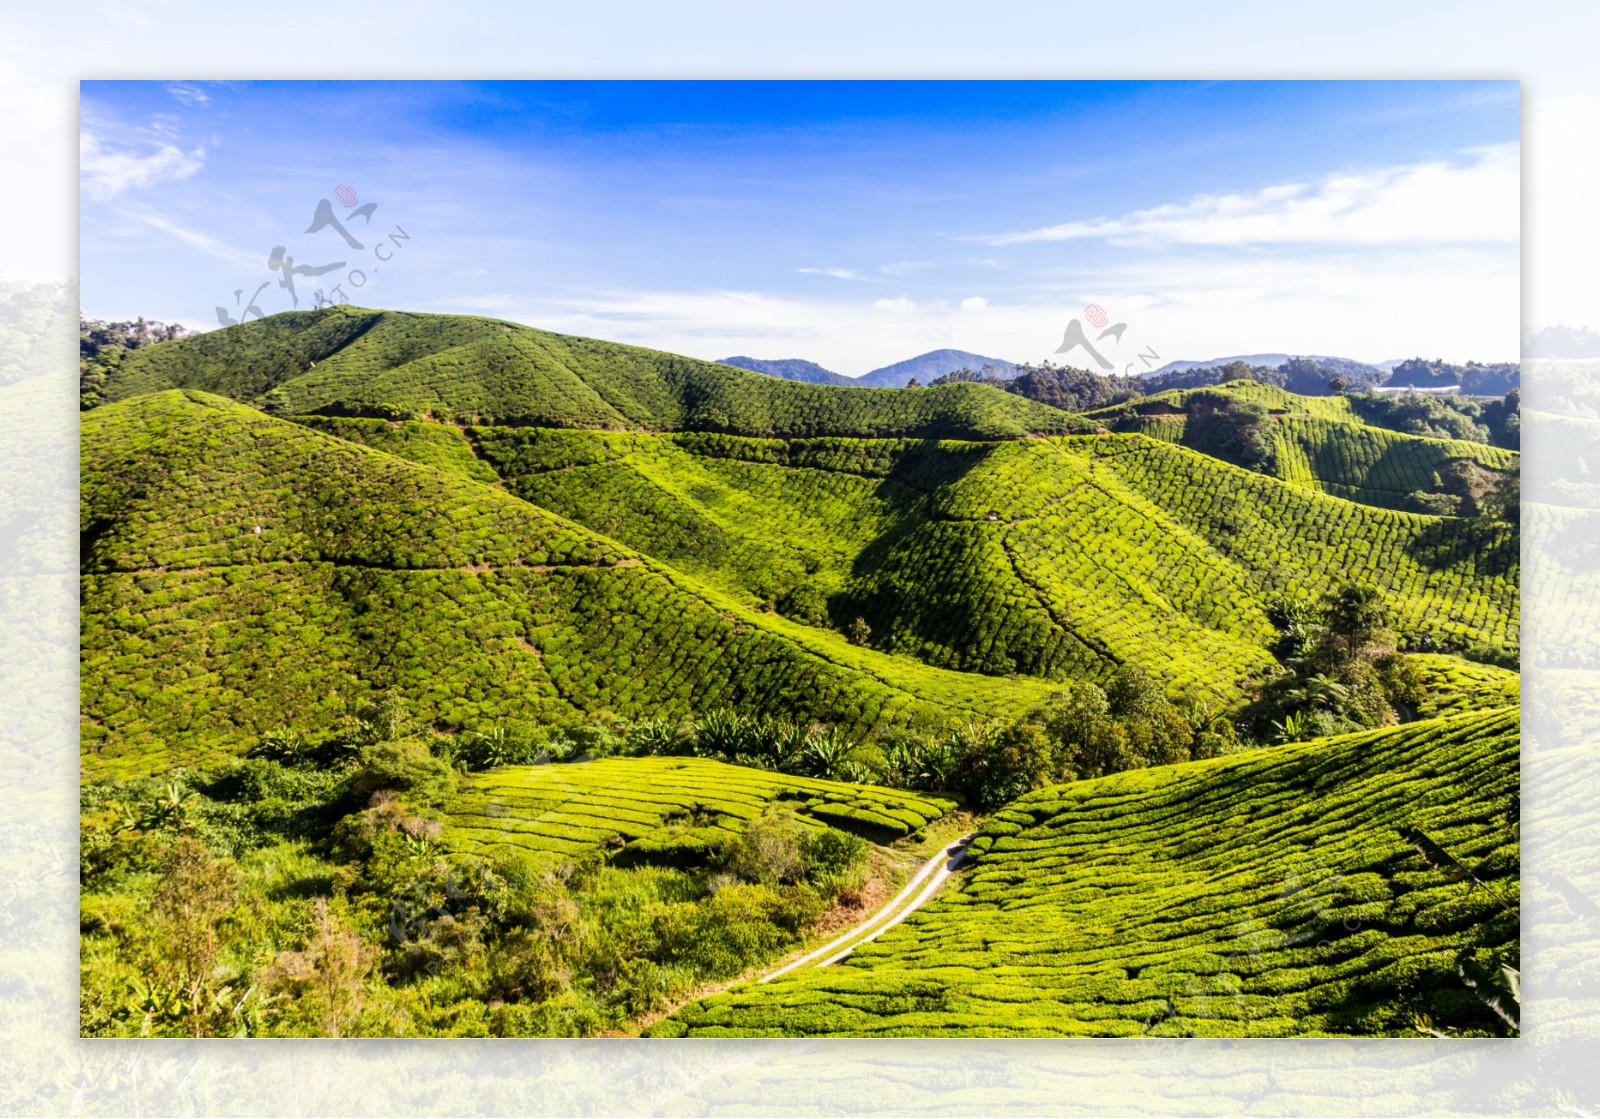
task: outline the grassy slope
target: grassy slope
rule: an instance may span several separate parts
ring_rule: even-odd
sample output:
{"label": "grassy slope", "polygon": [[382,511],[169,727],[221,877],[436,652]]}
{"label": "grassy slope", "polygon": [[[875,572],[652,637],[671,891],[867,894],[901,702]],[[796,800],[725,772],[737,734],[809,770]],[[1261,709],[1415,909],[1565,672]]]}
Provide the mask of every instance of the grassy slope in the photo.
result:
{"label": "grassy slope", "polygon": [[167,388],[195,388],[285,412],[452,418],[499,423],[574,428],[733,431],[748,434],[1015,438],[1028,433],[1087,430],[1085,420],[985,385],[955,385],[911,391],[806,384],[627,345],[546,332],[494,319],[340,308],[281,314],[226,329],[133,352],[105,389],[108,401]]}
{"label": "grassy slope", "polygon": [[[1171,389],[1129,402],[1133,410],[1144,412],[1156,411],[1154,406],[1163,405],[1181,412],[1186,410],[1194,399],[1222,393],[1233,397],[1242,403],[1258,404],[1279,415],[1307,415],[1334,421],[1361,422],[1348,400],[1342,396],[1308,396],[1292,393],[1280,387],[1243,379],[1192,389]],[[1118,405],[1085,413],[1092,418],[1110,418],[1123,414],[1130,405]]]}
{"label": "grassy slope", "polygon": [[[1045,789],[1016,801],[987,824],[974,844],[979,860],[960,885],[839,966],[815,969],[693,1003],[656,1028],[657,1034],[812,1034],[1279,1035],[1409,1033],[1414,1014],[1425,1014],[1439,1027],[1498,1033],[1495,1021],[1456,978],[1456,952],[1515,945],[1519,923],[1495,901],[1518,902],[1518,847],[1507,804],[1518,787],[1518,712],[1507,708]],[[1494,893],[1427,868],[1399,832],[1417,826],[1475,868]]]}
{"label": "grassy slope", "polygon": [[873,839],[890,840],[914,833],[955,807],[950,799],[887,788],[804,778],[697,758],[653,757],[603,760],[574,764],[506,767],[471,776],[447,809],[446,841],[463,850],[488,854],[508,848],[540,856],[573,857],[611,844],[619,861],[691,861],[711,842],[734,837],[771,806],[787,803],[803,823],[863,832]]}
{"label": "grassy slope", "polygon": [[490,486],[374,451],[203,393],[166,392],[96,409],[82,423],[82,678],[84,773],[129,775],[246,749],[270,726],[324,727],[339,714],[342,700],[396,687],[421,717],[441,725],[481,724],[507,718],[542,719],[599,709],[670,717],[727,705],[866,727],[959,713],[1000,714],[1022,710],[1044,695],[1041,684],[960,676],[852,646],[838,636],[750,610],[722,592]]}
{"label": "grassy slope", "polygon": [[1111,424],[1118,432],[1135,432],[1209,453],[1205,439],[1193,433],[1185,415],[1166,414],[1167,410],[1185,411],[1193,397],[1220,392],[1243,402],[1264,405],[1273,416],[1276,454],[1272,474],[1281,480],[1381,508],[1403,508],[1407,495],[1415,491],[1442,492],[1437,474],[1452,462],[1465,459],[1491,470],[1505,470],[1519,461],[1517,452],[1466,441],[1429,439],[1365,424],[1343,397],[1304,397],[1254,382],[1242,381],[1200,390],[1171,390],[1122,405],[1089,413],[1089,417]]}
{"label": "grassy slope", "polygon": [[907,440],[771,440],[700,434],[659,435],[472,427],[466,435],[513,493],[617,539],[756,605],[808,588],[831,603],[836,627],[864,615],[875,646],[956,670],[1049,677],[1104,673],[1117,663],[1136,663],[1171,683],[1230,700],[1236,679],[1265,669],[1272,632],[1265,611],[1273,595],[1297,587],[1322,591],[1349,577],[1372,582],[1390,592],[1397,629],[1447,642],[1517,642],[1516,558],[1509,533],[1462,522],[1375,509],[1276,482],[1179,447],[1125,434],[985,443]]}
{"label": "grassy slope", "polygon": [[1411,655],[1411,662],[1421,673],[1426,694],[1418,709],[1418,717],[1427,718],[1520,703],[1521,696],[1521,678],[1518,672],[1443,654],[1416,653]]}

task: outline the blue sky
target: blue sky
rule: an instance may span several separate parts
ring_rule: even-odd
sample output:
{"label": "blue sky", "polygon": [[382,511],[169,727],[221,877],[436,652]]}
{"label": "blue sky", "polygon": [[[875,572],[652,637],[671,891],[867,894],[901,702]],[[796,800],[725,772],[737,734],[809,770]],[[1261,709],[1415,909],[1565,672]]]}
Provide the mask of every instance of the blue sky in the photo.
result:
{"label": "blue sky", "polygon": [[[701,356],[807,357],[849,375],[945,345],[1018,361],[1050,357],[1067,322],[1092,302],[1128,325],[1117,363],[1151,351],[1164,360],[1271,351],[1336,354],[1374,361],[1414,355],[1511,361],[1518,350],[1519,91],[1516,82],[1197,83],[987,82],[917,83],[260,83],[84,82],[81,93],[81,277],[84,312],[99,317],[144,316],[212,328],[219,303],[236,316],[253,292],[267,314],[293,306],[267,262],[275,245],[303,266],[345,265],[295,282],[304,308],[318,284],[365,306],[482,314]],[[332,228],[306,233],[322,198],[363,248],[354,250]],[[357,192],[354,207],[335,197],[340,184]]]}

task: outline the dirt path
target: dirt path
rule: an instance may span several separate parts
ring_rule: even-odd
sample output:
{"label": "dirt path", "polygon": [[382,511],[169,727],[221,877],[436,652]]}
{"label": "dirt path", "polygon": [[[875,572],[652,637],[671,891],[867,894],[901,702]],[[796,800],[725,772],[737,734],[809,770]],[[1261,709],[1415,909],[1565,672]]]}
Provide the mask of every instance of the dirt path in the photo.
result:
{"label": "dirt path", "polygon": [[868,943],[903,920],[933,897],[938,890],[963,861],[974,833],[959,839],[924,864],[896,896],[869,917],[813,951],[761,977],[757,982],[766,982],[792,971],[809,965],[824,966],[838,962],[862,944]]}

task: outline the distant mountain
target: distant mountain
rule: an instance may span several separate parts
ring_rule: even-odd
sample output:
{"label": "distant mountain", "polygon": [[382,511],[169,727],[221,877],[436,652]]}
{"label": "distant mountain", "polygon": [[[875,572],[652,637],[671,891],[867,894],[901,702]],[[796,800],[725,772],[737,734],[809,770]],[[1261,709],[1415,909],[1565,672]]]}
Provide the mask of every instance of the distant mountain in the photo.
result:
{"label": "distant mountain", "polygon": [[854,379],[827,369],[813,362],[802,359],[761,359],[745,356],[735,356],[720,359],[719,363],[787,380],[816,384],[854,385],[859,383]]}
{"label": "distant mountain", "polygon": [[1162,374],[1212,368],[1238,361],[1254,366],[1278,367],[1296,356],[1309,358],[1326,366],[1338,367],[1339,371],[1346,376],[1353,374],[1364,377],[1376,372],[1388,372],[1381,367],[1345,358],[1316,355],[1293,355],[1285,353],[1261,353],[1259,354],[1237,355],[1196,361],[1184,360],[1170,362],[1146,375],[1157,376]]}
{"label": "distant mountain", "polygon": [[949,349],[940,349],[871,371],[852,382],[862,386],[904,387],[914,378],[923,386],[936,378],[963,368],[982,373],[985,365],[994,366],[997,377],[1008,380],[1018,374],[1020,368],[1013,363],[964,351]]}

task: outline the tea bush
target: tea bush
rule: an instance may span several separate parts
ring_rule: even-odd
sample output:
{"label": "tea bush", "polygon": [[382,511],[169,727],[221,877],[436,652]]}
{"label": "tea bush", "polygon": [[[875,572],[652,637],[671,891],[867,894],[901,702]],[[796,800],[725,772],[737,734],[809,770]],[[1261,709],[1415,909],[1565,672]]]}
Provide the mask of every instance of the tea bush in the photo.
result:
{"label": "tea bush", "polygon": [[[1517,712],[1508,708],[1051,787],[1020,798],[988,821],[970,847],[976,863],[959,884],[836,966],[809,969],[693,1002],[649,1031],[657,1036],[943,1036],[1226,1036],[1417,1035],[1419,1026],[1481,1036],[1505,1033],[1505,1026],[1458,977],[1458,960],[1516,962],[1518,929]],[[1413,829],[1449,851],[1483,886],[1418,854]]]}

